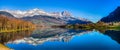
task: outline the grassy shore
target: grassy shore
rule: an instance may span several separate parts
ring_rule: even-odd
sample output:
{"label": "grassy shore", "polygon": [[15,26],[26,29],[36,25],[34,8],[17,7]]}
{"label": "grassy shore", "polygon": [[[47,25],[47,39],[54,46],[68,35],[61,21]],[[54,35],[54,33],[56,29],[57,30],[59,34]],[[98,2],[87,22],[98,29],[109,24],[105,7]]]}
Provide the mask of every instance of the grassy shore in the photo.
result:
{"label": "grassy shore", "polygon": [[120,26],[109,26],[108,29],[111,29],[120,30]]}
{"label": "grassy shore", "polygon": [[9,50],[11,49],[2,44],[0,44],[0,50]]}
{"label": "grassy shore", "polygon": [[109,26],[111,25],[104,25],[94,24],[91,24],[87,25],[68,25],[56,26],[55,27],[65,28],[70,29],[90,29],[103,30],[107,30],[111,29],[116,30],[120,30],[120,26],[119,25],[115,26],[117,25]]}
{"label": "grassy shore", "polygon": [[36,28],[24,28],[22,29],[13,29],[9,30],[5,29],[6,30],[0,30],[0,33],[5,32],[15,32],[25,30],[32,30]]}

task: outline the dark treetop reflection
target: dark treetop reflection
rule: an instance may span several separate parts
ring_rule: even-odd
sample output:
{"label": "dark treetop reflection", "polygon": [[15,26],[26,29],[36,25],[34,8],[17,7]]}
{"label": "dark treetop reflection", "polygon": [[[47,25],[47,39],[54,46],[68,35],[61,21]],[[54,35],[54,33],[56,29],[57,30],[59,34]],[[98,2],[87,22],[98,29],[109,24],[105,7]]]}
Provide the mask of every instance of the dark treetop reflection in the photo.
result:
{"label": "dark treetop reflection", "polygon": [[112,30],[107,30],[107,32],[106,30],[104,34],[107,35],[120,44],[120,31]]}

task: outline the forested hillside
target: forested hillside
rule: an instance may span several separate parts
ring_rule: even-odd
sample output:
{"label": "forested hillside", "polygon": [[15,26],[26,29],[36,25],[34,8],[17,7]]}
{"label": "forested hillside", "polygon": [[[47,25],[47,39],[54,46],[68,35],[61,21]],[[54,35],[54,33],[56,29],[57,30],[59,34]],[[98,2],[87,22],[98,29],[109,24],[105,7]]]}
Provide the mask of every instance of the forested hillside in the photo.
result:
{"label": "forested hillside", "polygon": [[20,19],[10,18],[3,15],[0,15],[0,32],[8,32],[6,31],[10,32],[8,30],[14,31],[17,30],[23,30],[33,28],[35,28],[35,25],[30,22],[21,20]]}

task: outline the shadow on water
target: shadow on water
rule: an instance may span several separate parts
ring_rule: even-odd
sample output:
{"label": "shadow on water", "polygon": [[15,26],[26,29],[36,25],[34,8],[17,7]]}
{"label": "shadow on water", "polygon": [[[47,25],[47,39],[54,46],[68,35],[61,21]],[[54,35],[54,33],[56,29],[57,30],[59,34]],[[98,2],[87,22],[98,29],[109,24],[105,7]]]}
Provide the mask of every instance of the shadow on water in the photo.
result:
{"label": "shadow on water", "polygon": [[109,35],[108,36],[112,38],[110,39],[112,39],[119,43],[120,45],[120,30],[104,30],[104,32],[101,32],[105,35]]}

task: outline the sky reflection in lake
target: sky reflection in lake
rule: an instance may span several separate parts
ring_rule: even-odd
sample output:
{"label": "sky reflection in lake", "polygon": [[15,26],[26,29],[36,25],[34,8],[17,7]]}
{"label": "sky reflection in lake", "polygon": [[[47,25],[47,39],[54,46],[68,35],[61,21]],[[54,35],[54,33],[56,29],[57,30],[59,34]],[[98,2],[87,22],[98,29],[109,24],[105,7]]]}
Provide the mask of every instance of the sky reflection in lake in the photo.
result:
{"label": "sky reflection in lake", "polygon": [[[94,31],[90,30],[76,30],[78,31],[74,30],[65,30],[61,32],[63,33],[58,32],[60,31],[56,32],[58,30],[56,29],[54,30],[47,31],[47,33],[51,32],[50,33],[54,32],[53,33],[51,37],[51,34],[45,34],[44,33],[44,32],[40,34],[39,33],[35,33],[31,34],[31,36],[23,38],[23,39],[16,40],[12,42],[7,43],[6,46],[8,46],[10,48],[17,50],[72,50],[79,49],[77,50],[84,49],[101,49],[108,50],[106,49],[111,50],[120,49],[120,45],[117,40],[116,42],[114,39],[113,40],[111,36],[107,35],[108,33],[109,32],[101,33],[98,31],[92,30]],[[117,31],[112,32],[114,31],[111,31],[111,34],[115,33]],[[41,35],[40,37],[35,35]],[[43,37],[43,36],[47,36],[48,37]]]}

